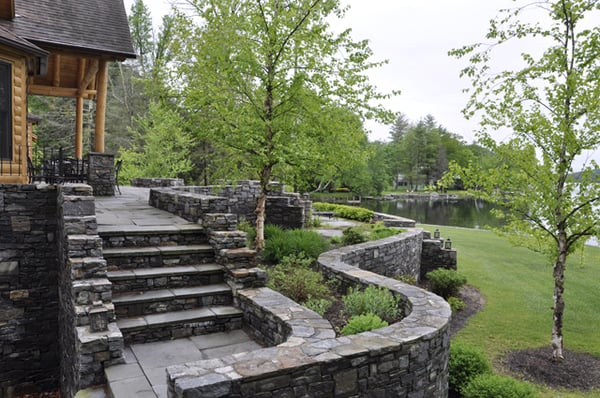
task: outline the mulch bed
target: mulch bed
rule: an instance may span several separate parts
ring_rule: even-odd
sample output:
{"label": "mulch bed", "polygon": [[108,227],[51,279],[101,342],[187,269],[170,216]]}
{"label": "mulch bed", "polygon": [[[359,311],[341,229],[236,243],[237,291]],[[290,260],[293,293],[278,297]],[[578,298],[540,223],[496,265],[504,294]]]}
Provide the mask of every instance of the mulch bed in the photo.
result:
{"label": "mulch bed", "polygon": [[552,348],[549,346],[540,348],[516,351],[509,353],[504,360],[504,364],[510,372],[520,376],[524,379],[539,384],[543,384],[553,388],[561,388],[586,391],[595,388],[600,388],[600,358],[583,353],[574,352],[569,350],[563,350],[565,359],[559,362],[552,361]]}

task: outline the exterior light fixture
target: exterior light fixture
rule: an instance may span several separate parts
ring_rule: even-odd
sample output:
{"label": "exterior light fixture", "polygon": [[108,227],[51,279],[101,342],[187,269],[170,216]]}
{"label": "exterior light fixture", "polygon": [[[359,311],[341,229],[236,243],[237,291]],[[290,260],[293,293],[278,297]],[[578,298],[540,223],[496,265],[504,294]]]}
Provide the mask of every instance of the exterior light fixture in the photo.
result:
{"label": "exterior light fixture", "polygon": [[452,248],[452,243],[450,238],[447,238],[444,243],[444,249],[449,250]]}
{"label": "exterior light fixture", "polygon": [[440,232],[438,228],[436,228],[434,232],[434,239],[439,239],[440,237]]}

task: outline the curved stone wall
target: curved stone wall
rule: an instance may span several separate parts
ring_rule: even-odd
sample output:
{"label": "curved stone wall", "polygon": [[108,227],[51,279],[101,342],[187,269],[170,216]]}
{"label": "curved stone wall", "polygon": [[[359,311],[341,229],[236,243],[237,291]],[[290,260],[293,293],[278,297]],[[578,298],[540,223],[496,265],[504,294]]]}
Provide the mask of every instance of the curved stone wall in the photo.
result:
{"label": "curved stone wall", "polygon": [[357,261],[362,268],[362,253],[385,253],[392,255],[393,249],[402,247],[399,241],[419,241],[420,231],[416,230],[366,246],[358,245],[324,253],[317,261],[324,272],[334,276],[344,284],[377,285],[385,287],[401,298],[401,308],[405,316],[401,321],[384,328],[351,336],[335,337],[322,318],[268,288],[240,290],[239,302],[255,335],[275,344],[285,341],[273,347],[217,359],[201,361],[167,368],[169,397],[199,396],[222,397],[302,397],[364,397],[368,396],[419,397],[446,398],[448,390],[449,322],[452,313],[448,304],[440,297],[421,289],[352,265],[349,261]]}

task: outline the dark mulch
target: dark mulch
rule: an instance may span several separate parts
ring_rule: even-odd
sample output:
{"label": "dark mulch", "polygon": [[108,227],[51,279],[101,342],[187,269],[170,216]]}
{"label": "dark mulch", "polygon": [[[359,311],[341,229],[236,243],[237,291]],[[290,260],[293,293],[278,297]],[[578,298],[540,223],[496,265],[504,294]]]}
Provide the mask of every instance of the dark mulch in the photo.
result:
{"label": "dark mulch", "polygon": [[564,361],[556,362],[552,360],[552,349],[549,344],[547,347],[510,352],[505,359],[504,364],[512,373],[522,376],[526,380],[556,388],[561,388],[586,391],[595,388],[600,388],[600,358],[587,354],[564,350]]}
{"label": "dark mulch", "polygon": [[458,298],[462,299],[465,304],[465,308],[453,314],[450,324],[450,334],[452,336],[462,329],[467,323],[470,318],[483,308],[485,300],[478,289],[472,286],[466,285],[461,288]]}

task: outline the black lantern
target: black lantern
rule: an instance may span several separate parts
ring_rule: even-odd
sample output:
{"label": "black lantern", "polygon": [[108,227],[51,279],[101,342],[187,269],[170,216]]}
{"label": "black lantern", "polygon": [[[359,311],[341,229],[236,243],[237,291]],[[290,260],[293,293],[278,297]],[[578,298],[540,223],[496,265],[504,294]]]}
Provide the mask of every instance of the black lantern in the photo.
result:
{"label": "black lantern", "polygon": [[449,250],[452,248],[452,243],[450,238],[447,238],[444,243],[444,249]]}
{"label": "black lantern", "polygon": [[440,232],[438,228],[436,228],[434,232],[434,239],[439,239],[440,237]]}

